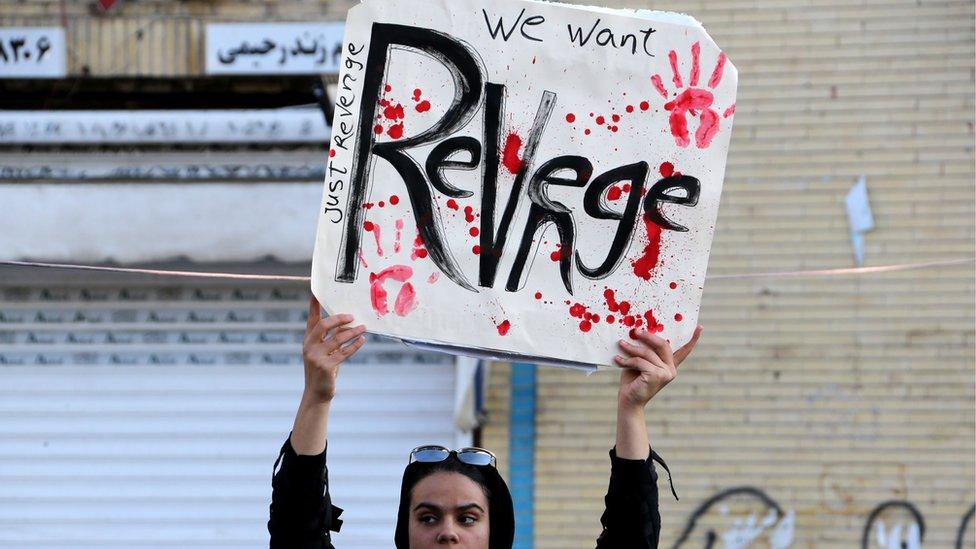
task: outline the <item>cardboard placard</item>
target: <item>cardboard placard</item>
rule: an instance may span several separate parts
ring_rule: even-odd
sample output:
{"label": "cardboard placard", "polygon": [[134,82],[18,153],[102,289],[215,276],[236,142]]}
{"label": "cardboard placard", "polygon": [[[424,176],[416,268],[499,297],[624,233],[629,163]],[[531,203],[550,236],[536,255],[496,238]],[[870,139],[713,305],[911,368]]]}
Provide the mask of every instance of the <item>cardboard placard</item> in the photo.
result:
{"label": "cardboard placard", "polygon": [[456,352],[585,367],[612,364],[617,340],[642,327],[663,335],[677,347],[689,340],[696,324],[721,191],[735,105],[737,71],[694,18],[673,13],[592,8],[522,0],[367,0],[349,11],[330,151],[313,263],[312,290],[329,311],[351,312],[372,331]]}

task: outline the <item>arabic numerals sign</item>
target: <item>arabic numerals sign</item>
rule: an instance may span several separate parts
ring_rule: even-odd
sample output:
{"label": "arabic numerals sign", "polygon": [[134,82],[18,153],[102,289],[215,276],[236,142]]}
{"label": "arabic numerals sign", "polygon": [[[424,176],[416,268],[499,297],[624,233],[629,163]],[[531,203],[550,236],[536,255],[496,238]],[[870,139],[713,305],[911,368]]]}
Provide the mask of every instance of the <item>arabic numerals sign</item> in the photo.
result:
{"label": "arabic numerals sign", "polygon": [[8,27],[0,29],[0,78],[58,78],[66,75],[65,36],[64,29],[57,27],[43,27],[21,28]]}
{"label": "arabic numerals sign", "polygon": [[206,31],[206,70],[208,74],[306,74],[337,73],[342,54],[343,23],[308,24],[304,23],[274,23],[270,24],[209,24]]}

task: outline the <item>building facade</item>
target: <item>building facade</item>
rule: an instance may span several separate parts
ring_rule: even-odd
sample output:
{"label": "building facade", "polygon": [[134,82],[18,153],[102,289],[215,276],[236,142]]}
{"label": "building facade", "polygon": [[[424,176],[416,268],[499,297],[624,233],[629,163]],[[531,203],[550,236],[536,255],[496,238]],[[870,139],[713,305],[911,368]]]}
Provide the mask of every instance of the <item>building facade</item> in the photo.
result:
{"label": "building facade", "polygon": [[[662,547],[971,547],[974,542],[974,397],[974,202],[974,10],[972,2],[789,0],[761,2],[659,2],[650,7],[694,14],[738,67],[740,77],[737,116],[702,310],[705,336],[675,382],[653,401],[647,417],[653,446],[669,463],[680,501],[669,498],[662,473]],[[317,85],[329,86],[329,75],[232,75],[207,73],[206,26],[218,23],[340,21],[351,2],[120,1],[104,14],[94,1],[0,0],[0,27],[64,28],[65,59],[62,77],[0,79],[0,112],[36,113],[29,139],[0,141],[0,198],[22,216],[0,236],[4,259],[117,262],[283,274],[306,274],[312,234],[302,234],[307,201],[317,202],[327,144],[317,128],[290,140],[259,117],[286,108],[311,126],[323,112]],[[31,363],[1,365],[6,423],[1,463],[0,508],[2,542],[35,546],[83,540],[67,530],[96,518],[123,540],[178,544],[197,535],[217,546],[226,532],[250,532],[224,540],[231,545],[256,543],[264,510],[252,503],[281,429],[288,430],[295,382],[284,382],[272,362],[287,361],[301,322],[299,286],[282,283],[245,286],[103,278],[1,271],[0,354]],[[616,375],[497,364],[490,369],[480,443],[498,452],[520,511],[518,546],[561,549],[594,545],[613,443]],[[236,110],[253,117],[251,126],[227,126],[214,140],[189,143],[178,134],[152,141],[160,125],[89,128],[98,139],[67,144],[44,132],[45,113],[68,109],[94,112],[127,109],[179,111],[192,120],[195,111]],[[184,335],[199,342],[198,364],[129,365],[124,387],[110,365],[45,356],[52,345],[73,354],[89,352],[78,339],[101,337],[87,319],[126,313],[144,323],[170,317],[173,324],[154,330],[136,358],[114,350],[107,336],[95,342],[105,361],[190,360]],[[426,362],[437,362],[439,404],[398,399],[395,410],[420,410],[432,417],[459,413],[457,367],[426,355],[385,349],[377,341],[376,369],[404,360],[417,365],[404,380],[428,376]],[[112,195],[126,194],[124,205],[147,208],[192,191],[193,220],[168,248]],[[227,469],[201,500],[186,479],[156,503],[127,483],[152,478],[155,486],[236,461],[211,438],[217,434],[254,469]],[[863,176],[875,228],[853,239],[844,197]],[[160,453],[134,453],[128,473],[118,473],[110,440],[162,444]],[[856,245],[861,247],[863,266],[914,265],[910,270],[766,276],[762,274],[857,267]],[[75,479],[61,492],[59,469],[87,458],[88,483],[121,487],[103,494]],[[370,473],[349,465],[350,477],[335,503],[353,507]],[[378,512],[358,518],[360,547],[388,547],[366,531],[387,528]],[[102,219],[66,217],[81,187]],[[258,243],[247,223],[270,216],[295,222],[262,229],[271,240]],[[422,435],[437,440],[465,437],[453,419]],[[390,435],[376,419],[377,431],[350,436],[347,449]],[[230,348],[251,358],[229,380]],[[410,444],[396,438],[381,451],[390,457]],[[87,428],[101,447],[67,436]],[[200,328],[198,319],[220,314],[220,327]],[[163,418],[182,409],[181,434]],[[48,320],[70,313],[72,327],[52,327]],[[234,318],[255,318],[259,328],[229,326]],[[121,219],[110,233],[96,233],[106,219]],[[391,484],[397,464],[388,456],[384,473]],[[42,526],[64,537],[36,538]],[[219,400],[205,399],[206,388],[221,389]],[[365,413],[350,402],[349,419]],[[613,7],[648,7],[614,0]]]}

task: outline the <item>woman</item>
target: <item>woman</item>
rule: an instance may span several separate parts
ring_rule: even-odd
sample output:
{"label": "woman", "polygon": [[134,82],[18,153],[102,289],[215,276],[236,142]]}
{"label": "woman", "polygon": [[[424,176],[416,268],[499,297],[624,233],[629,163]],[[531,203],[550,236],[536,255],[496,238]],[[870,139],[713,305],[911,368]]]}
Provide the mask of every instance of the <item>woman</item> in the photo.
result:
{"label": "woman", "polygon": [[[303,350],[305,389],[290,437],[284,444],[274,468],[272,500],[268,525],[272,547],[332,549],[330,532],[339,530],[341,509],[332,505],[328,491],[325,453],[329,412],[341,363],[358,351],[364,343],[365,326],[352,326],[353,317],[341,314],[322,319],[319,303],[312,296]],[[441,546],[477,549],[511,549],[514,535],[513,504],[507,487],[495,467],[494,456],[482,449],[451,450],[439,447],[419,447],[410,453],[410,462],[404,473],[394,542],[397,549],[426,549]],[[703,329],[699,326],[690,342],[673,354],[667,341],[643,330],[635,333],[636,341],[620,340],[621,354],[614,359],[622,369],[618,391],[616,445],[611,451],[611,476],[602,519],[603,530],[597,541],[597,549],[640,549],[657,547],[660,529],[656,480],[652,459],[664,464],[650,448],[643,410],[652,397],[676,376],[677,366],[687,357],[695,345]]]}

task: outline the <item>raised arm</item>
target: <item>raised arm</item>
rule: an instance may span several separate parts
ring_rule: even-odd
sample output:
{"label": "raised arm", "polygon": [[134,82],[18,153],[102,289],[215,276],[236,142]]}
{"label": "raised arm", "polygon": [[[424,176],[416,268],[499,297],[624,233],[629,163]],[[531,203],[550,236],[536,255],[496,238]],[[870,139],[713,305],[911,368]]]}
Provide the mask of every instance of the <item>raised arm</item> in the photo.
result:
{"label": "raised arm", "polygon": [[667,341],[644,330],[636,331],[636,341],[621,340],[619,345],[624,355],[615,357],[615,362],[622,368],[618,390],[617,405],[616,446],[611,452],[611,475],[608,492],[605,498],[606,509],[601,519],[603,530],[597,542],[598,549],[621,547],[637,549],[657,548],[661,526],[658,505],[657,477],[651,458],[652,454],[646,424],[645,410],[651,399],[676,377],[678,367],[696,345],[703,328],[698,326],[690,342],[673,353]]}
{"label": "raised arm", "polygon": [[271,535],[271,547],[311,549],[331,548],[330,530],[339,530],[341,509],[332,506],[328,490],[328,476],[326,464],[326,447],[328,419],[340,365],[364,344],[364,326],[349,327],[353,319],[350,315],[334,315],[322,320],[319,303],[313,296],[310,300],[308,320],[303,344],[304,390],[290,437],[284,444],[275,465],[272,483],[272,499],[268,528]]}

